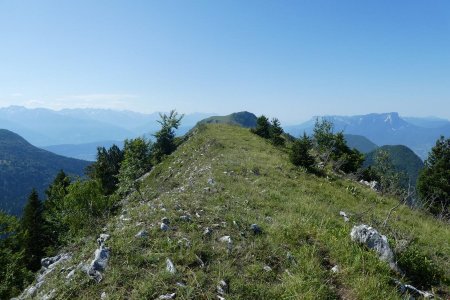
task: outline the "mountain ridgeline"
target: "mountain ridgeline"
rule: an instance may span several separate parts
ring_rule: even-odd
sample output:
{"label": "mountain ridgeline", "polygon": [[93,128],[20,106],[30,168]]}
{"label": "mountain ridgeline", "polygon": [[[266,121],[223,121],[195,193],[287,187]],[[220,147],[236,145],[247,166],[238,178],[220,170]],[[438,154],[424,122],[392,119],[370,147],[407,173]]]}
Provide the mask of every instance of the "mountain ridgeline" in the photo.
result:
{"label": "mountain ridgeline", "polygon": [[[43,260],[43,271],[38,274],[36,282],[21,295],[20,299],[42,298],[65,299],[237,299],[404,299],[398,287],[401,280],[448,297],[450,278],[450,232],[447,224],[420,210],[413,210],[392,197],[385,197],[368,187],[335,172],[313,174],[292,164],[287,150],[290,145],[277,145],[271,139],[263,138],[246,128],[224,124],[201,124],[194,128],[173,153],[164,157],[151,171],[136,181],[130,193],[124,194],[111,213],[105,213],[102,222],[88,223],[89,234],[72,238],[57,256]],[[367,247],[354,240],[354,230],[361,227],[371,231]],[[387,250],[386,257],[376,252]]]}
{"label": "mountain ridgeline", "polygon": [[232,114],[224,116],[213,116],[200,121],[198,124],[220,124],[237,125],[246,128],[254,128],[256,125],[257,117],[252,113],[245,111],[241,112],[233,113]]}
{"label": "mountain ridgeline", "polygon": [[83,176],[85,168],[91,163],[89,162],[60,156],[33,146],[20,136],[10,131],[4,129],[0,129],[0,208],[6,211],[17,215],[21,214],[26,199],[32,188],[36,188],[41,196],[60,170],[63,170],[72,176]]}

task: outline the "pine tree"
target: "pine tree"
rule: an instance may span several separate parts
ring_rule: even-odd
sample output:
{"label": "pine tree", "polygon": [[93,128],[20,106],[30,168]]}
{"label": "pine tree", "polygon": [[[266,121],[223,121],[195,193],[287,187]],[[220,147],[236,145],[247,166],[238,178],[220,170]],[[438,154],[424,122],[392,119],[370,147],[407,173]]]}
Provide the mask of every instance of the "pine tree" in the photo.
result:
{"label": "pine tree", "polygon": [[133,190],[138,188],[136,180],[152,168],[151,159],[151,146],[149,142],[143,138],[137,138],[130,140],[126,140],[124,147],[124,158],[121,164],[118,176],[119,183],[118,184],[118,190],[119,194],[123,195],[127,194]]}
{"label": "pine tree", "polygon": [[431,213],[439,217],[448,218],[450,217],[450,139],[445,139],[442,135],[436,142],[435,146],[431,150],[428,157],[425,162],[425,165],[419,176],[417,186],[420,198],[425,204]]}
{"label": "pine tree", "polygon": [[116,145],[114,145],[108,149],[107,151],[105,147],[98,147],[97,152],[97,158],[96,162],[91,165],[88,169],[88,174],[92,179],[96,179],[100,181],[103,190],[105,195],[109,195],[113,193],[117,188],[118,180],[117,176],[120,169],[120,165],[124,158],[124,152]]}
{"label": "pine tree", "polygon": [[277,146],[284,145],[285,141],[282,135],[284,132],[281,126],[280,122],[277,118],[273,118],[270,125],[270,136],[273,144]]}
{"label": "pine tree", "polygon": [[47,198],[43,205],[44,207],[43,215],[44,221],[45,232],[49,246],[57,246],[60,242],[60,237],[65,233],[66,229],[64,223],[64,215],[63,204],[64,198],[68,193],[68,189],[71,183],[70,179],[62,169],[57,175],[52,183],[45,192]]}
{"label": "pine tree", "polygon": [[270,124],[268,118],[263,115],[261,115],[261,116],[257,118],[256,126],[253,130],[252,128],[252,132],[264,138],[269,139],[270,137]]}
{"label": "pine tree", "polygon": [[185,115],[179,115],[174,109],[168,115],[164,114],[160,114],[160,118],[162,119],[157,122],[162,126],[160,130],[154,134],[156,141],[153,147],[153,155],[156,163],[162,161],[165,156],[169,155],[176,150],[177,146],[175,140],[175,132],[174,130],[179,128],[182,119]]}
{"label": "pine tree", "polygon": [[40,268],[40,260],[44,253],[45,242],[44,225],[44,221],[42,216],[43,208],[42,204],[35,189],[33,189],[26,204],[21,222],[22,234],[22,243],[25,253],[25,259],[27,263],[27,268],[30,270],[35,271]]}
{"label": "pine tree", "polygon": [[290,154],[290,159],[293,164],[297,166],[301,166],[309,170],[313,170],[315,162],[314,157],[310,153],[313,147],[312,140],[304,133],[302,137],[294,141]]}

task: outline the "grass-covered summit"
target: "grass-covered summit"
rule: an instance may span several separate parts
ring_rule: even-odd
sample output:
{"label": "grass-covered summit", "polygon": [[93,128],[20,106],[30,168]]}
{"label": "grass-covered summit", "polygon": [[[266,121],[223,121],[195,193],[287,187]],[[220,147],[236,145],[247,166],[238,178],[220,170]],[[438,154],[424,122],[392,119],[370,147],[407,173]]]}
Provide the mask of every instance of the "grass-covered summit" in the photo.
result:
{"label": "grass-covered summit", "polygon": [[[62,252],[70,252],[73,257],[56,266],[46,277],[37,295],[50,295],[57,299],[134,299],[158,299],[162,295],[173,296],[177,299],[218,299],[218,295],[226,299],[402,299],[392,278],[408,281],[421,272],[434,278],[430,284],[444,291],[449,283],[450,257],[450,233],[448,225],[420,212],[402,206],[393,211],[386,226],[381,225],[397,200],[383,197],[358,183],[332,175],[321,177],[308,174],[292,165],[284,148],[278,148],[244,128],[213,124],[199,126],[185,143],[141,180],[140,189],[123,200],[116,214],[110,217],[102,231],[74,242]],[[350,232],[353,225],[363,223],[371,225],[387,236],[401,267],[410,263],[406,278],[393,272],[385,262],[379,261],[377,254],[351,241]],[[105,244],[110,250],[110,258],[99,283],[87,276],[84,266],[92,261],[100,232],[111,235]],[[345,211],[350,217],[350,222],[345,222],[339,211]],[[173,273],[167,271],[168,259],[172,262],[175,269]]]}

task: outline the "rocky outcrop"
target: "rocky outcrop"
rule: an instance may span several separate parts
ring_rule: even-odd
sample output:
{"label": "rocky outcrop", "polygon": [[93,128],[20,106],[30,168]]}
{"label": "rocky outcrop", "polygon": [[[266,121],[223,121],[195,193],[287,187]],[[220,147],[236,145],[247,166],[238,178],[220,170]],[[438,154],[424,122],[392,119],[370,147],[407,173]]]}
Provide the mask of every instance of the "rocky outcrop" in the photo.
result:
{"label": "rocky outcrop", "polygon": [[102,272],[106,269],[110,256],[110,250],[105,244],[107,240],[108,240],[110,236],[106,234],[102,234],[97,240],[98,244],[99,244],[99,248],[95,250],[94,258],[90,264],[89,268],[87,270],[87,274],[98,283],[102,280],[103,276],[102,277]]}
{"label": "rocky outcrop", "polygon": [[[40,289],[44,284],[46,280],[46,277],[56,269],[56,267],[65,261],[70,260],[73,256],[69,253],[62,253],[64,254],[59,254],[53,257],[49,257],[41,259],[41,269],[38,273],[36,279],[36,283],[30,286],[26,289],[24,291],[20,296],[14,299],[20,300],[25,299],[32,298],[39,294]],[[42,299],[51,299],[56,292],[56,290],[52,290],[49,294],[39,296]]]}
{"label": "rocky outcrop", "polygon": [[390,266],[393,270],[398,271],[398,268],[394,260],[394,256],[387,239],[386,236],[382,235],[375,229],[365,224],[361,224],[353,227],[350,235],[352,240],[361,244],[362,244],[378,253],[380,260],[388,262]]}

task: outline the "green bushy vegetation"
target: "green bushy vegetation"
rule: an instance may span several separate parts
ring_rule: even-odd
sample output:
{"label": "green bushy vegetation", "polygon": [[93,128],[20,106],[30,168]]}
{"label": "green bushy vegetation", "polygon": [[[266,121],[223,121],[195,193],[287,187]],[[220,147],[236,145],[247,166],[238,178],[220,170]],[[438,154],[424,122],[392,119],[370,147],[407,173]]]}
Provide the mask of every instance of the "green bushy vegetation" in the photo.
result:
{"label": "green bushy vegetation", "polygon": [[450,219],[450,138],[446,139],[444,137],[440,137],[436,142],[435,146],[431,150],[425,164],[424,168],[419,176],[418,185],[418,192],[422,199],[424,206],[433,214],[444,219]]}

